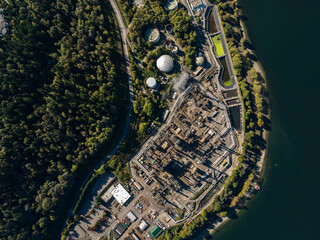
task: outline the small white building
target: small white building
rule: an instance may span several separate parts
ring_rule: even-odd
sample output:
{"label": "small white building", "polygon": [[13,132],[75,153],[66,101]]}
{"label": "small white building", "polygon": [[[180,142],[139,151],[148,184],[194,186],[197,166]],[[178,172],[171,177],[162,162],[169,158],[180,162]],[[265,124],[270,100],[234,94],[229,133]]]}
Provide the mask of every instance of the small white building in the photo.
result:
{"label": "small white building", "polygon": [[134,222],[137,218],[130,210],[127,215],[127,217],[131,220],[129,221]]}
{"label": "small white building", "polygon": [[149,226],[149,224],[144,220],[142,220],[139,226],[139,228],[143,231],[145,231]]}
{"label": "small white building", "polygon": [[120,205],[124,205],[126,202],[131,196],[121,184],[119,183],[111,192],[112,196],[118,201]]}
{"label": "small white building", "polygon": [[111,192],[114,190],[115,186],[113,184],[106,192],[103,196],[103,197],[106,202],[109,201],[112,197],[113,196]]}

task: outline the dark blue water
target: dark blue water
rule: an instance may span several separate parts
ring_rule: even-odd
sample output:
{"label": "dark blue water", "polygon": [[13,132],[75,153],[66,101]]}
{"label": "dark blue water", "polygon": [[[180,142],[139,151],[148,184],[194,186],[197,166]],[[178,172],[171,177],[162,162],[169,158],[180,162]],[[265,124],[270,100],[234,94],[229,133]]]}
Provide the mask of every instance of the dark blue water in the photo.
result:
{"label": "dark blue water", "polygon": [[243,0],[239,1],[248,20],[246,24],[251,41],[255,47],[256,52],[266,72],[272,111],[272,130],[270,134],[265,179],[262,189],[258,194],[248,205],[248,209],[242,211],[238,219],[230,222],[221,228],[213,235],[213,239],[218,240],[302,240],[320,239],[320,116],[319,98],[320,84],[320,52],[319,48],[320,28],[320,1],[316,0],[299,1],[295,0]]}

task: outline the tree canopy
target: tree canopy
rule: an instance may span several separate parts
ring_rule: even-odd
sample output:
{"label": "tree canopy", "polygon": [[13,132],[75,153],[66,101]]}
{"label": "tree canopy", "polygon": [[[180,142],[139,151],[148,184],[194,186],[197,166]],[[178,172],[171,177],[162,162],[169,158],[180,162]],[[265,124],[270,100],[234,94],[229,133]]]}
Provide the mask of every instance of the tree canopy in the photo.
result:
{"label": "tree canopy", "polygon": [[108,5],[103,5],[97,0],[88,1],[80,0],[58,0],[54,1],[44,0],[25,1],[10,1],[11,5],[5,5],[5,13],[10,26],[11,34],[0,40],[0,90],[1,112],[0,130],[1,134],[0,171],[0,239],[46,239],[50,233],[49,227],[54,221],[58,220],[66,197],[79,170],[90,164],[97,152],[113,139],[119,118],[119,112],[124,101],[120,100],[120,71],[117,62],[120,58],[118,33],[115,29],[116,24]]}

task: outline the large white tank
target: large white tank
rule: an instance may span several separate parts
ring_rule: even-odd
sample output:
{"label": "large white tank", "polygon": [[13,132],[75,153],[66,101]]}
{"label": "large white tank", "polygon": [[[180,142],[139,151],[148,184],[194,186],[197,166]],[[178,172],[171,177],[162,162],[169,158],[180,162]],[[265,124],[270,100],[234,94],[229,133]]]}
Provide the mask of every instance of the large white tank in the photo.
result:
{"label": "large white tank", "polygon": [[159,57],[156,63],[157,64],[157,68],[161,71],[167,73],[171,71],[173,69],[174,65],[173,59],[168,55],[161,55],[163,56]]}

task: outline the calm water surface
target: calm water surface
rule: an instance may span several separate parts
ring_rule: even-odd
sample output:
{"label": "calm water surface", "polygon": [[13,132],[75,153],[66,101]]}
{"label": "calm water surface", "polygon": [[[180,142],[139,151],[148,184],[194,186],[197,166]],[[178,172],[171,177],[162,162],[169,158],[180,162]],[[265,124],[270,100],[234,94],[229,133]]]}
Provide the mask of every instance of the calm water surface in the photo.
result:
{"label": "calm water surface", "polygon": [[272,109],[272,130],[269,141],[269,150],[267,159],[265,181],[262,189],[259,193],[248,205],[248,209],[243,211],[237,220],[233,220],[220,229],[212,237],[216,240],[301,240],[320,239],[320,136],[320,61],[319,40],[320,23],[319,19],[320,1],[316,0],[299,1],[295,0],[239,0],[248,19],[246,23],[251,40],[256,49],[256,52],[266,71]]}

